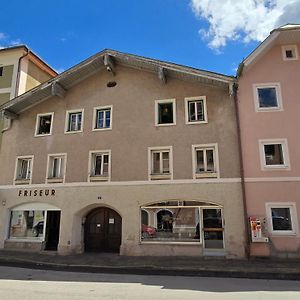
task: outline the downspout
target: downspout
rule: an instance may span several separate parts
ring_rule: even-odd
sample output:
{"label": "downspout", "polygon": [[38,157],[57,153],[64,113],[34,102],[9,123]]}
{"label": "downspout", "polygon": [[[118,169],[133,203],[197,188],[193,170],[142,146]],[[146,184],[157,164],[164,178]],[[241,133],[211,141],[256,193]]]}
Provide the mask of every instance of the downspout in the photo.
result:
{"label": "downspout", "polygon": [[20,77],[21,62],[23,58],[29,55],[30,51],[26,46],[26,54],[22,55],[19,59],[18,64],[17,76],[16,81],[15,93],[14,98],[18,96],[19,83]]}
{"label": "downspout", "polygon": [[234,82],[233,87],[233,94],[235,109],[236,116],[237,130],[238,139],[239,157],[240,164],[241,184],[242,189],[243,207],[244,217],[245,223],[246,245],[245,249],[246,255],[246,256],[249,260],[250,254],[250,234],[249,236],[250,231],[248,218],[247,207],[246,195],[245,184],[244,169],[243,162],[242,147],[241,136],[240,119],[238,105],[238,84]]}

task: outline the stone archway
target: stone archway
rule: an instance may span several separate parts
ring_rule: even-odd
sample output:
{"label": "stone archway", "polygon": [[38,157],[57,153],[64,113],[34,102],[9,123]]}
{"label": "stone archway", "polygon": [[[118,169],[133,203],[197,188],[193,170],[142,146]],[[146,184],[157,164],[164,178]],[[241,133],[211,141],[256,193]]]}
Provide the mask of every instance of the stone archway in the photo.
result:
{"label": "stone archway", "polygon": [[119,252],[120,250],[122,229],[122,219],[120,215],[114,210],[110,208],[106,207],[98,207],[89,212],[86,217],[85,224],[84,233],[85,251],[90,252]]}

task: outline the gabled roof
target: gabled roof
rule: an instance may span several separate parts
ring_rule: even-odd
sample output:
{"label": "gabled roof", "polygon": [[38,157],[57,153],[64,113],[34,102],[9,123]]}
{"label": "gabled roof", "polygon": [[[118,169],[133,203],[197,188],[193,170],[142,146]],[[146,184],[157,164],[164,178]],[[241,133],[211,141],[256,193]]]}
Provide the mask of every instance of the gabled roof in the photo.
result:
{"label": "gabled roof", "polygon": [[38,65],[42,69],[46,72],[53,77],[57,75],[58,73],[47,63],[34,52],[28,47],[26,45],[22,44],[20,45],[3,48],[0,49],[0,56],[2,52],[3,53],[16,50],[23,50],[24,52],[24,54],[28,55],[30,60],[34,63]]}
{"label": "gabled roof", "polygon": [[172,63],[139,56],[120,52],[113,50],[105,49],[71,68],[48,81],[0,106],[0,110],[12,114],[18,114],[32,106],[56,95],[64,98],[66,91],[83,80],[101,70],[106,70],[114,72],[114,66],[119,65],[126,66],[155,73],[157,73],[160,80],[164,82],[170,77],[202,83],[221,87],[225,89],[232,85],[235,81],[234,77],[197,69]]}
{"label": "gabled roof", "polygon": [[243,61],[245,69],[254,63],[266,53],[275,45],[280,45],[295,44],[300,42],[300,24],[287,24],[282,26],[271,31],[269,36]]}

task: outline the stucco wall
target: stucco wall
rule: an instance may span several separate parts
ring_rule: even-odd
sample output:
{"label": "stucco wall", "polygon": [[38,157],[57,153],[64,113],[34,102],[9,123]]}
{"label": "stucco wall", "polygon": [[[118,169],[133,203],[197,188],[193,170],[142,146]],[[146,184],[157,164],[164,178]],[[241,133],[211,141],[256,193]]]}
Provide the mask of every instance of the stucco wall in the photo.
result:
{"label": "stucco wall", "polygon": [[12,84],[12,80],[13,72],[14,65],[7,65],[3,66],[3,73],[1,77],[0,75],[0,89],[5,88],[10,88]]}
{"label": "stucco wall", "polygon": [[28,61],[28,66],[26,82],[26,91],[27,91],[44,82],[50,79],[51,77],[50,75],[39,68],[36,65],[30,61]]}
{"label": "stucco wall", "polygon": [[[19,155],[34,155],[33,178],[33,183],[45,183],[47,157],[47,153],[67,153],[67,161],[66,182],[82,182],[87,181],[88,169],[88,155],[90,150],[102,150],[111,149],[112,161],[112,181],[148,180],[148,147],[157,146],[173,146],[174,168],[174,179],[192,179],[193,174],[192,165],[192,144],[199,144],[218,143],[220,168],[220,174],[222,178],[240,178],[239,169],[237,139],[233,99],[229,97],[227,90],[202,84],[176,80],[169,77],[166,85],[162,84],[155,74],[135,70],[118,66],[115,78],[108,72],[100,72],[80,83],[68,91],[64,99],[54,97],[22,113],[9,131],[5,132],[1,160],[7,172],[0,174],[0,184],[13,184],[15,158]],[[199,96],[207,96],[208,118],[208,124],[192,125],[185,125],[184,104],[184,97]],[[177,122],[175,126],[155,127],[155,100],[176,98]],[[92,127],[93,108],[101,105],[113,105],[113,113],[112,130],[93,132]],[[84,116],[83,133],[69,134],[64,134],[66,110],[84,108]],[[34,137],[36,118],[37,113],[54,112],[53,132],[52,136],[42,137]],[[117,86],[113,88],[106,88],[107,81],[116,80]]]}
{"label": "stucco wall", "polygon": [[[162,244],[152,245],[140,243],[140,207],[155,202],[170,200],[195,200],[215,203],[223,206],[225,229],[225,246],[226,256],[232,258],[239,258],[244,257],[245,242],[244,235],[244,223],[242,211],[241,190],[241,183],[219,183],[193,184],[165,184],[131,185],[105,185],[67,186],[53,186],[56,190],[55,196],[29,197],[18,196],[19,188],[0,189],[1,204],[5,199],[5,206],[0,205],[0,247],[4,246],[4,241],[7,236],[9,213],[10,209],[20,204],[33,202],[48,203],[61,209],[61,217],[59,251],[61,253],[79,252],[83,250],[83,219],[94,207],[106,206],[115,210],[122,216],[122,234],[121,255],[202,255],[202,245],[173,244]],[[40,185],[33,188],[48,188]]]}

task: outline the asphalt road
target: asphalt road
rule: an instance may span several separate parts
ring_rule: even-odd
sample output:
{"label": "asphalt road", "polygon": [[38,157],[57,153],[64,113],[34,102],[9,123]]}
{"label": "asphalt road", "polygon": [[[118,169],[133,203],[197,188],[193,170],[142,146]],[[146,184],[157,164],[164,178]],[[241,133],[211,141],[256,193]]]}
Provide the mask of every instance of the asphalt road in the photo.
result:
{"label": "asphalt road", "polygon": [[263,300],[267,299],[278,300],[300,299],[300,282],[296,281],[243,279],[166,276],[124,275],[68,272],[37,270],[19,268],[5,267],[0,267],[0,300],[14,300],[19,299],[24,300],[73,299],[77,300],[80,299],[88,300],[93,299],[106,299],[113,300],[118,299],[135,300],[166,299],[178,300],[203,299],[207,300],[214,299],[224,299]]}

